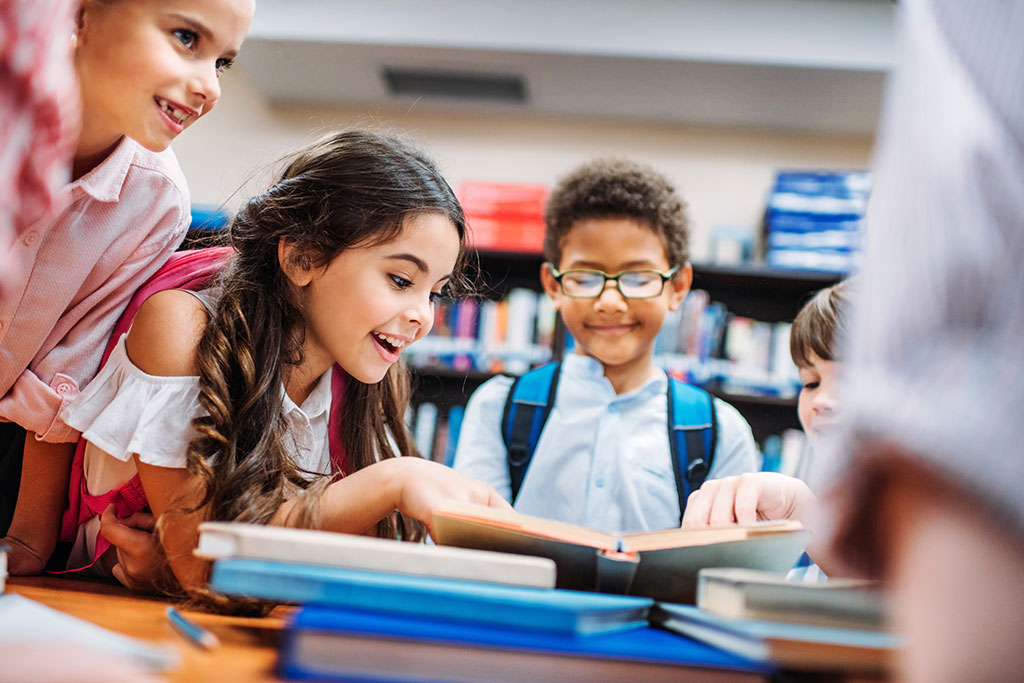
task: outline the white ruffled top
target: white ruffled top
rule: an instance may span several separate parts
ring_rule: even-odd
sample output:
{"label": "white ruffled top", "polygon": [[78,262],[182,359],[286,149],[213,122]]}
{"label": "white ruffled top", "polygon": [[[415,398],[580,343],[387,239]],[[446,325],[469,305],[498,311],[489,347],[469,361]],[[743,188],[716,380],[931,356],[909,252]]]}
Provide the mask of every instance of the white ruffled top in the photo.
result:
{"label": "white ruffled top", "polygon": [[[137,472],[133,455],[138,454],[140,461],[160,467],[185,468],[188,444],[195,434],[191,421],[196,417],[205,414],[199,402],[199,376],[155,376],[143,372],[127,357],[124,334],[118,341],[107,362],[95,377],[61,415],[66,424],[81,432],[88,442],[83,463],[88,490],[95,495],[100,495],[131,480]],[[298,466],[313,473],[328,474],[331,470],[328,436],[328,425],[331,396],[330,369],[320,378],[301,406],[296,405],[281,386],[284,414],[294,449],[294,459]],[[69,566],[81,566],[91,561],[91,552],[98,529],[98,518],[81,527],[79,538],[90,547],[76,543]],[[75,565],[76,555],[78,560],[88,556],[84,563]]]}

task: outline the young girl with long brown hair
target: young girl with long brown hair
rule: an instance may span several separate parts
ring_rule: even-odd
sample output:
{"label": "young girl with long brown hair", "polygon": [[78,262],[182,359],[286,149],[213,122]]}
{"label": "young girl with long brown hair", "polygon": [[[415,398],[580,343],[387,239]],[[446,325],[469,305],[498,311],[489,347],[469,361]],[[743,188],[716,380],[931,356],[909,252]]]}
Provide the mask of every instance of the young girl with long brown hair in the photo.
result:
{"label": "young girl with long brown hair", "polygon": [[[459,288],[466,221],[453,192],[429,159],[397,140],[363,131],[335,134],[296,155],[275,185],[243,206],[229,229],[234,255],[213,288],[198,293],[168,289],[147,299],[101,371],[65,415],[87,440],[84,468],[89,494],[102,494],[137,476],[154,515],[173,578],[190,593],[201,590],[208,566],[191,555],[202,520],[230,520],[308,527],[413,540],[421,538],[437,505],[450,498],[507,506],[489,486],[417,456],[403,420],[410,389],[400,352],[431,330],[435,298]],[[69,565],[77,566],[95,551],[97,517],[81,526]],[[344,385],[336,419],[331,409],[333,380]],[[344,458],[331,457],[330,429],[340,441]]]}

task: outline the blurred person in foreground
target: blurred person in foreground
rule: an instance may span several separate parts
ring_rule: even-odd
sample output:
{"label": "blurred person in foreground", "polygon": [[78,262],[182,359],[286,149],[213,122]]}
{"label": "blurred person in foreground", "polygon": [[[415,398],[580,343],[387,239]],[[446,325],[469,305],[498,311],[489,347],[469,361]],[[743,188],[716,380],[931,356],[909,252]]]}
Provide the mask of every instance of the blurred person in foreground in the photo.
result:
{"label": "blurred person in foreground", "polygon": [[865,260],[851,327],[847,381],[842,392],[845,426],[834,455],[824,454],[817,462],[835,467],[815,477],[824,496],[822,529],[837,560],[856,571],[883,578],[893,587],[895,627],[906,633],[909,644],[900,674],[910,681],[1020,680],[1024,666],[1024,455],[1024,71],[1024,3],[1020,0],[909,0],[901,5],[902,38],[883,116],[868,223]]}
{"label": "blurred person in foreground", "polygon": [[812,480],[813,489],[826,492],[819,505],[807,505],[798,480],[779,476],[758,478],[753,491],[759,516],[801,518],[817,528],[816,543],[841,569],[883,579],[892,588],[894,628],[906,634],[909,645],[900,662],[899,677],[909,681],[1018,681],[1024,666],[1024,442],[1024,110],[1024,0],[908,0],[901,7],[902,42],[886,100],[875,166],[875,188],[869,209],[865,262],[855,299],[840,395],[844,415],[838,436],[821,448]]}

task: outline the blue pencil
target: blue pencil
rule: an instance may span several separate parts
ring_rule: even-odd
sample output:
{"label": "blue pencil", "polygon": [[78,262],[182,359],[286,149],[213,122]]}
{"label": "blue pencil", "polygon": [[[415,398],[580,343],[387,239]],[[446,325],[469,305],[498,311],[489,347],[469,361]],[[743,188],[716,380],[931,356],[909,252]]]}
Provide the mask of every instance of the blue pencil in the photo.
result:
{"label": "blue pencil", "polygon": [[168,606],[166,612],[168,618],[171,624],[187,639],[196,646],[209,650],[219,645],[219,641],[214,634],[189,620],[172,606]]}

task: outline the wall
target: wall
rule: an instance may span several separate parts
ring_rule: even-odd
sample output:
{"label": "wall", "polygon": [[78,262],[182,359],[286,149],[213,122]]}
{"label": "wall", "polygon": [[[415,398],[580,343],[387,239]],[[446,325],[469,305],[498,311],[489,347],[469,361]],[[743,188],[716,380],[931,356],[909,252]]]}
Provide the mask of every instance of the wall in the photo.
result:
{"label": "wall", "polygon": [[859,135],[829,135],[763,130],[742,130],[605,120],[506,115],[436,113],[421,105],[400,110],[314,105],[269,105],[247,80],[242,66],[223,75],[223,96],[215,111],[190,128],[173,146],[188,179],[194,203],[236,205],[267,181],[267,166],[282,155],[334,128],[361,125],[389,127],[411,133],[435,156],[454,188],[463,180],[552,183],[576,165],[596,155],[624,155],[649,163],[666,174],[676,185],[689,204],[694,227],[693,254],[698,261],[705,254],[707,233],[713,225],[758,226],[776,168],[866,168],[869,164],[873,138]]}

